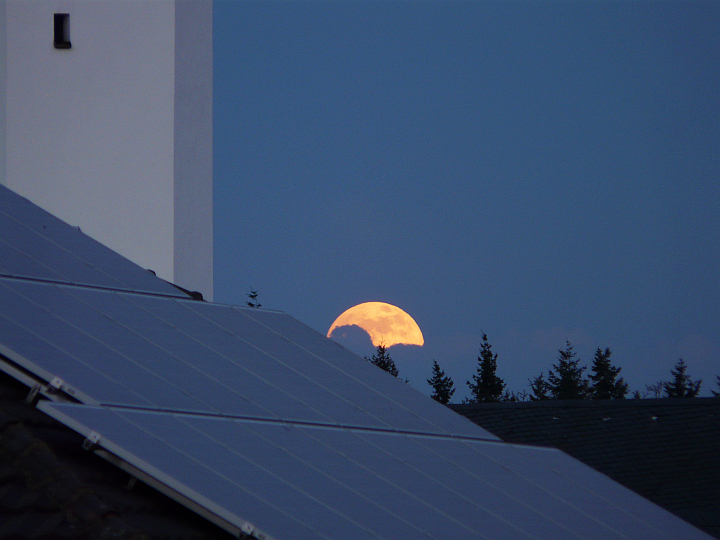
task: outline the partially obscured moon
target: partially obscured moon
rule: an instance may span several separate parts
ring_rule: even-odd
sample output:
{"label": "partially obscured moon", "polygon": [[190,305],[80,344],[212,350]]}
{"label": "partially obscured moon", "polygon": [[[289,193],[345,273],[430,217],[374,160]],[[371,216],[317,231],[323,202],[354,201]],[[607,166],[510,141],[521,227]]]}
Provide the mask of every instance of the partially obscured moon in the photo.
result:
{"label": "partially obscured moon", "polygon": [[330,337],[334,330],[339,327],[351,325],[356,325],[362,328],[369,334],[374,347],[383,343],[385,347],[399,344],[423,346],[424,340],[421,330],[413,318],[401,309],[391,304],[380,302],[367,302],[352,307],[341,314],[330,327],[326,337]]}

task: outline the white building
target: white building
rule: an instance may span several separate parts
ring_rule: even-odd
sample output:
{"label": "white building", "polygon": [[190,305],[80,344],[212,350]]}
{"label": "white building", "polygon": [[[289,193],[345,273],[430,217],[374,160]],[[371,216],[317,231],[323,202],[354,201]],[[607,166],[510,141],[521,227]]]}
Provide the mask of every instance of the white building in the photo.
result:
{"label": "white building", "polygon": [[185,288],[202,292],[210,300],[213,292],[212,173],[212,0],[0,0],[0,182],[140,265]]}

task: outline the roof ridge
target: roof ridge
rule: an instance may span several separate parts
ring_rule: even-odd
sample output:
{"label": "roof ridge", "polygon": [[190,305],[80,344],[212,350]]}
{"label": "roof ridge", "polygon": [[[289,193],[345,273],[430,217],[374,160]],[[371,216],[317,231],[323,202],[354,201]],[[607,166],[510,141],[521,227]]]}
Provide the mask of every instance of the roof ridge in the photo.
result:
{"label": "roof ridge", "polygon": [[467,403],[447,405],[454,410],[497,409],[513,409],[527,408],[531,409],[584,408],[623,408],[646,407],[661,407],[716,406],[720,405],[720,397],[696,397],[692,398],[665,398],[631,399],[595,400],[578,399],[574,400],[544,400],[520,402]]}

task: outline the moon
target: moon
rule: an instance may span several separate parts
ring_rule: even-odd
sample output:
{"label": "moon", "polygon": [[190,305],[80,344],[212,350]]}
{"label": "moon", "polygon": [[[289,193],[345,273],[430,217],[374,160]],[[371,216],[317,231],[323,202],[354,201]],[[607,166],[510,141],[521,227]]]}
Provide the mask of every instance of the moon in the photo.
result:
{"label": "moon", "polygon": [[380,302],[365,302],[350,308],[344,312],[334,321],[327,334],[328,339],[334,330],[339,327],[351,325],[359,326],[369,334],[373,344],[376,347],[382,343],[387,347],[400,344],[424,346],[424,338],[419,327],[413,318],[403,310],[391,304]]}

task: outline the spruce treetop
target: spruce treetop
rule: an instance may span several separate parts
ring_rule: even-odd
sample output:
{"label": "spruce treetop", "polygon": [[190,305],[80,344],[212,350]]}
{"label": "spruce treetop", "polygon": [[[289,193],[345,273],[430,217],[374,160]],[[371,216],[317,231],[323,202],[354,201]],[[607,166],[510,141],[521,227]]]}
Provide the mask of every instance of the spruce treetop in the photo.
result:
{"label": "spruce treetop", "polygon": [[467,384],[471,391],[471,395],[467,402],[472,403],[497,402],[502,399],[505,384],[503,380],[496,375],[497,363],[497,354],[493,354],[487,335],[483,332],[480,353],[478,360],[477,372],[473,377],[473,382],[467,381]]}
{"label": "spruce treetop", "polygon": [[618,378],[621,368],[613,366],[610,361],[611,351],[608,347],[603,352],[599,347],[595,354],[592,366],[591,383],[589,390],[589,394],[592,399],[624,399],[628,391],[628,385],[624,381],[622,377]]}
{"label": "spruce treetop", "polygon": [[443,404],[448,404],[455,391],[454,384],[451,378],[445,375],[445,371],[441,370],[437,361],[433,360],[432,375],[431,379],[427,379],[428,384],[434,389],[431,398]]}
{"label": "spruce treetop", "polygon": [[249,299],[246,303],[248,307],[254,308],[258,308],[262,307],[258,300],[258,291],[251,288],[250,292],[246,294]]}
{"label": "spruce treetop", "polygon": [[372,358],[365,357],[365,359],[395,377],[399,377],[399,372],[394,362],[387,351],[387,349],[382,341],[378,346]]}
{"label": "spruce treetop", "polygon": [[669,398],[689,398],[696,397],[699,393],[702,380],[693,381],[686,373],[687,366],[682,358],[680,358],[671,372],[673,379],[672,381],[664,384],[665,395]]}
{"label": "spruce treetop", "polygon": [[579,365],[580,359],[575,359],[576,355],[570,342],[566,340],[566,348],[559,351],[558,363],[553,364],[553,371],[550,371],[548,377],[548,385],[553,399],[583,399],[588,397],[589,382],[583,375],[583,371],[587,368]]}

